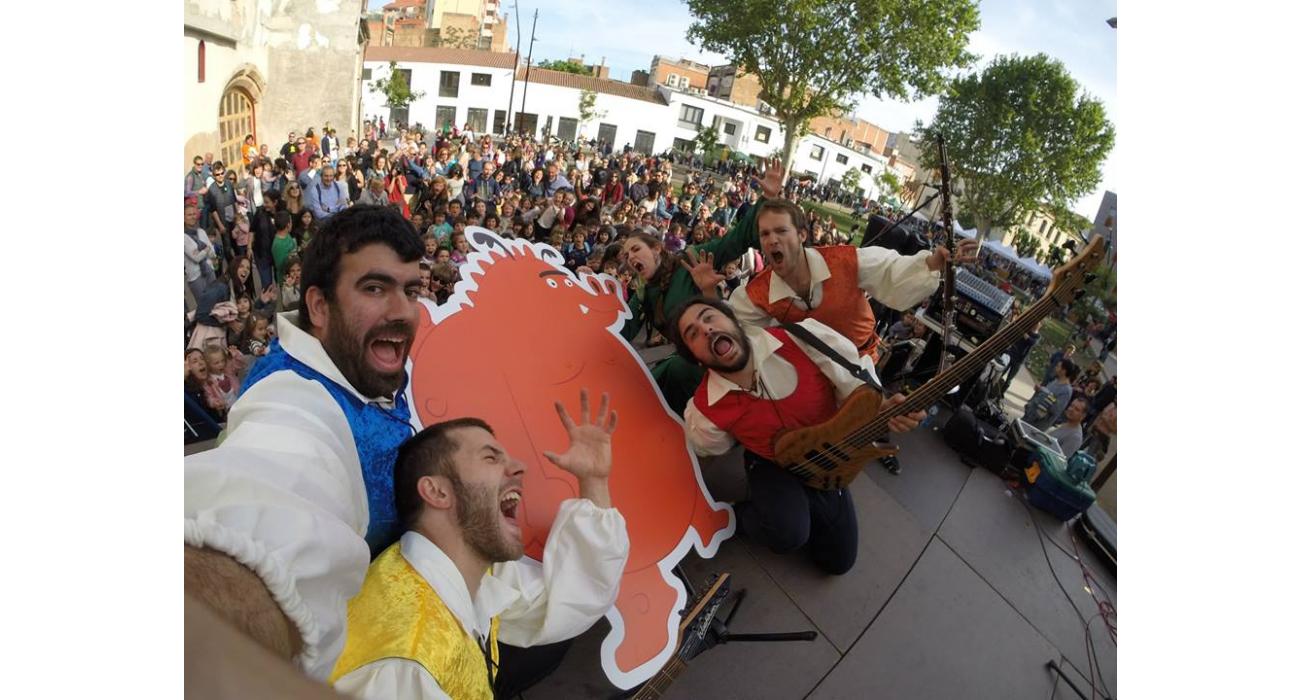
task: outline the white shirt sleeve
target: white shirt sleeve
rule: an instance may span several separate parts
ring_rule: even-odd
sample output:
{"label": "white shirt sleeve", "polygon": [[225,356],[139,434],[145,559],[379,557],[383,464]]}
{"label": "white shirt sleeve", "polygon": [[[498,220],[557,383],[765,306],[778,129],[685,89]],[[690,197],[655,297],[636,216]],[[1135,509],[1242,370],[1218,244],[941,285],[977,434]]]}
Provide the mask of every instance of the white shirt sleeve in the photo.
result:
{"label": "white shirt sleeve", "polygon": [[776,320],[754,304],[747,291],[748,283],[736,289],[728,300],[728,302],[742,325],[759,328],[763,328],[778,324]]}
{"label": "white shirt sleeve", "polygon": [[[837,400],[842,403],[846,397],[865,383],[855,377],[845,368],[819,350],[807,345],[792,334],[791,338],[831,381],[835,388]],[[813,335],[824,342],[833,350],[851,362],[855,362],[860,366],[868,370],[869,374],[879,383],[870,355],[859,357],[856,348],[851,341],[819,321],[809,318],[797,324],[811,331]]]}
{"label": "white shirt sleeve", "polygon": [[268,376],[249,389],[233,407],[223,442],[215,449],[185,458],[185,544],[224,552],[256,573],[302,637],[303,649],[296,661],[313,678],[326,679],[343,647],[347,601],[359,591],[370,558],[363,536],[369,519],[360,465],[348,422],[333,398],[322,385],[285,370]]}
{"label": "white shirt sleeve", "polygon": [[365,665],[339,678],[334,685],[335,690],[360,700],[452,700],[423,666],[413,660],[398,658],[386,658]]}
{"label": "white shirt sleeve", "polygon": [[[696,408],[695,399],[691,398],[686,407],[683,416],[688,444],[695,454],[701,456],[715,456],[725,454],[735,445],[735,438],[720,428]],[[705,382],[709,381],[706,374]]]}
{"label": "white shirt sleeve", "polygon": [[893,250],[876,246],[857,248],[858,262],[858,287],[889,307],[900,310],[908,309],[924,300],[938,288],[940,273],[927,268],[926,261],[931,252],[923,251],[911,256],[903,256]]}
{"label": "white shirt sleeve", "polygon": [[499,641],[515,646],[526,647],[552,643],[576,637],[605,615],[614,604],[630,548],[624,517],[614,508],[599,508],[588,499],[568,499],[560,505],[545,546],[541,564],[529,559],[497,564],[492,574],[485,576],[480,585],[478,604],[500,609]]}

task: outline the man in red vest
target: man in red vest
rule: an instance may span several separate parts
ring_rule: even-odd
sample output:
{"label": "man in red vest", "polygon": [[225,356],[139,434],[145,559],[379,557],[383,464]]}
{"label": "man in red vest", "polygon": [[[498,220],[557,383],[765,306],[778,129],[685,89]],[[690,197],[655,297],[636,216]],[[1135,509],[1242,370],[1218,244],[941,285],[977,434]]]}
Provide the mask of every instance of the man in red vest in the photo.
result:
{"label": "man in red vest", "polygon": [[[781,431],[825,422],[865,382],[827,355],[791,335],[785,329],[742,326],[726,302],[698,297],[684,302],[672,315],[668,327],[680,355],[704,365],[709,371],[683,413],[688,443],[701,456],[725,454],[737,442],[744,446],[750,498],[735,505],[739,525],[744,532],[780,554],[806,547],[816,566],[835,576],[852,569],[857,553],[857,522],[849,490],[824,491],[811,488],[774,462],[773,439]],[[855,347],[840,334],[813,318],[798,323],[850,363],[857,355]],[[892,418],[889,422],[891,432],[913,430],[925,416],[924,411]],[[874,367],[868,358],[857,362],[874,377]],[[903,402],[904,398],[896,394],[885,405]]]}
{"label": "man in red vest", "polygon": [[[875,328],[876,320],[867,297],[871,296],[893,309],[907,310],[929,297],[938,287],[941,272],[950,254],[946,246],[908,256],[884,247],[857,248],[850,245],[804,247],[809,230],[802,208],[788,200],[770,199],[760,205],[757,219],[760,247],[768,266],[729,299],[741,323],[762,327],[813,318],[849,338],[861,356],[870,356],[873,362],[879,359],[879,340]],[[957,263],[975,262],[978,244],[972,240],[960,243]],[[900,469],[896,458],[881,460],[896,475]]]}

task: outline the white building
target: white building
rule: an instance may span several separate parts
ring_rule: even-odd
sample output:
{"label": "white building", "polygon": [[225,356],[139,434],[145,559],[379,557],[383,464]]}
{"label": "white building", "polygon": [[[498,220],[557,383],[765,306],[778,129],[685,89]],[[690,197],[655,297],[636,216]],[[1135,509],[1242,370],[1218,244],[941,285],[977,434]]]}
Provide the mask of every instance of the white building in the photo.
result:
{"label": "white building", "polygon": [[[785,133],[776,118],[724,100],[658,86],[643,87],[617,81],[522,66],[515,72],[515,54],[441,48],[409,48],[368,46],[363,71],[363,114],[369,117],[383,116],[389,123],[422,124],[427,130],[468,123],[476,133],[505,134],[509,115],[513,112],[512,128],[537,135],[549,133],[563,139],[602,139],[620,150],[625,144],[644,153],[661,153],[672,149],[687,150],[705,124],[716,127],[719,144],[757,159],[781,154]],[[862,172],[858,186],[864,196],[875,197],[873,177],[889,166],[886,160],[815,135],[806,135],[797,145],[788,172],[809,176],[819,184],[842,181],[844,173],[853,168]],[[412,90],[426,93],[406,110],[390,110],[382,94],[371,90],[374,81],[388,76],[390,61],[405,73]],[[583,91],[595,92],[594,118],[581,123],[579,103]],[[511,102],[511,75],[516,75]]]}

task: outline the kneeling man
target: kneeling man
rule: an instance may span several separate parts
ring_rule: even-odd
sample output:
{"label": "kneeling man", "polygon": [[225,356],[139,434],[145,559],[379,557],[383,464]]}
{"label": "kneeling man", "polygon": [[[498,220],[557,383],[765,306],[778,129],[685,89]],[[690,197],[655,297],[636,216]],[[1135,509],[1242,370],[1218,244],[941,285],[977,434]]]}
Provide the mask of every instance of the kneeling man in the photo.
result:
{"label": "kneeling man", "polygon": [[624,518],[610,504],[611,437],[617,418],[605,395],[592,421],[585,389],[581,394],[581,422],[576,424],[558,401],[557,411],[569,434],[570,446],[565,454],[544,453],[553,463],[577,477],[580,497],[562,502],[552,525],[540,564],[522,558],[524,547],[518,519],[525,465],[507,454],[484,421],[474,418],[455,419],[425,428],[402,445],[396,458],[394,485],[397,513],[407,531],[371,564],[359,594],[348,603],[347,642],[330,678],[336,688],[359,698],[493,698],[499,641],[523,647],[552,643],[580,635],[613,606],[630,547]]}
{"label": "kneeling man", "polygon": [[[738,324],[734,311],[723,302],[697,297],[677,308],[668,324],[680,355],[704,365],[709,371],[683,413],[688,441],[698,455],[721,455],[738,442],[744,447],[750,498],[735,505],[741,531],[782,554],[806,546],[814,562],[827,573],[842,574],[853,568],[857,549],[857,522],[849,490],[821,491],[804,485],[800,479],[773,462],[775,437],[783,430],[811,426],[828,420],[854,390],[874,391],[838,362],[779,327],[757,328]],[[869,355],[860,356],[852,342],[817,320],[806,319],[798,323],[843,358],[875,374]],[[922,411],[889,420],[890,431],[901,432],[915,428],[926,414]],[[905,400],[897,394],[882,404],[882,409]]]}

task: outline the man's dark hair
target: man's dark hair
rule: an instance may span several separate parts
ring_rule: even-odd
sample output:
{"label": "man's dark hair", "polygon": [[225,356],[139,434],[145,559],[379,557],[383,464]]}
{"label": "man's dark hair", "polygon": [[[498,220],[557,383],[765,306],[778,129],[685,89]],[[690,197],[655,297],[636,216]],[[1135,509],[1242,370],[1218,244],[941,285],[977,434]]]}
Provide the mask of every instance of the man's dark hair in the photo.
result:
{"label": "man's dark hair", "polygon": [[474,427],[481,428],[495,435],[491,427],[479,418],[465,417],[431,425],[405,441],[399,448],[394,467],[393,487],[396,505],[396,514],[404,529],[413,528],[422,510],[422,500],[418,492],[417,483],[423,476],[447,476],[454,481],[459,481],[453,469],[453,457],[459,446],[452,434],[457,429]]}
{"label": "man's dark hair", "polygon": [[279,211],[274,214],[274,224],[276,231],[282,231],[288,229],[292,226],[292,215],[286,211]]}
{"label": "man's dark hair", "polygon": [[[342,256],[351,254],[370,244],[379,243],[389,246],[403,262],[414,262],[421,258],[424,247],[414,227],[395,208],[375,205],[359,205],[350,207],[332,216],[323,223],[303,253],[301,288],[304,298],[311,287],[318,287],[329,302],[334,300]],[[299,321],[300,327],[309,331],[312,327],[310,307],[305,303],[300,306],[302,312]]]}
{"label": "man's dark hair", "polygon": [[766,199],[758,208],[754,220],[755,221],[766,212],[784,212],[788,214],[797,232],[801,234],[808,231],[807,217],[801,207],[787,199]]}
{"label": "man's dark hair", "polygon": [[1079,366],[1074,362],[1067,358],[1063,358],[1058,365],[1063,368],[1069,381],[1073,382],[1078,376],[1080,372]]}
{"label": "man's dark hair", "polygon": [[667,324],[668,337],[675,347],[678,355],[685,360],[693,364],[700,364],[699,360],[695,358],[691,350],[681,336],[679,328],[680,320],[689,307],[700,304],[714,308],[725,315],[740,329],[740,323],[733,309],[726,302],[701,296],[694,296],[683,302],[673,309],[669,315]]}

